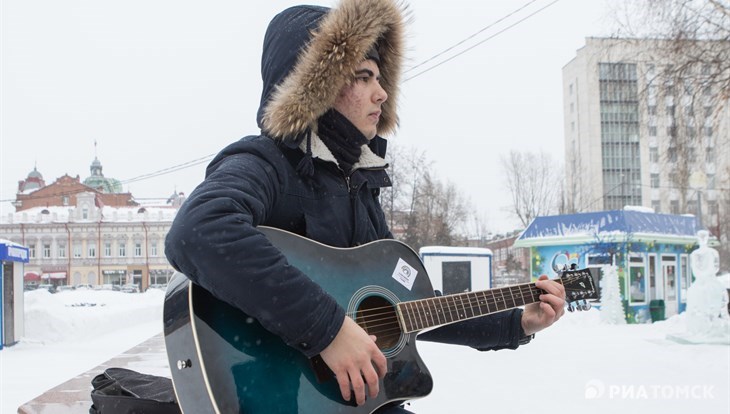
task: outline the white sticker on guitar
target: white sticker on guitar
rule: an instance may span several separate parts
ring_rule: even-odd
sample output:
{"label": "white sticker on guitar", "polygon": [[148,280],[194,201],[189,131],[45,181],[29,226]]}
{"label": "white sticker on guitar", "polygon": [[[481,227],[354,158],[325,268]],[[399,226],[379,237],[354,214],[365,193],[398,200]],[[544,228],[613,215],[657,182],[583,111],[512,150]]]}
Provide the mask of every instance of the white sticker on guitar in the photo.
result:
{"label": "white sticker on guitar", "polygon": [[412,267],[402,259],[399,260],[395,269],[392,276],[393,278],[404,286],[409,290],[412,290],[413,284],[418,272],[415,268]]}

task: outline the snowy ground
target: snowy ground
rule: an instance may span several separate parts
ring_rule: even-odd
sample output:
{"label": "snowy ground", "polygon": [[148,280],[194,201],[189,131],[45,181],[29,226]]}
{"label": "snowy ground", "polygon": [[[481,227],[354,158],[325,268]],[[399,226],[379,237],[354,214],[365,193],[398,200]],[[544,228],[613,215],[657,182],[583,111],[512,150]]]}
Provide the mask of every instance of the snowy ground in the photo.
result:
{"label": "snowy ground", "polygon": [[[628,413],[730,413],[730,347],[721,345],[682,345],[666,339],[667,334],[684,332],[683,315],[652,325],[607,326],[599,324],[597,310],[582,313],[568,314],[552,328],[538,335],[532,343],[517,350],[481,353],[470,349],[429,343],[420,343],[421,353],[435,379],[435,388],[431,396],[413,402],[410,409],[420,414],[455,412],[486,413],[524,413],[537,410],[550,413],[572,411],[615,414],[619,410]],[[19,344],[0,350],[0,413],[14,413],[18,406],[52,387],[96,366],[161,331],[162,292],[152,291],[142,294],[130,294],[102,291],[76,291],[51,294],[36,291],[26,293],[26,336]]]}

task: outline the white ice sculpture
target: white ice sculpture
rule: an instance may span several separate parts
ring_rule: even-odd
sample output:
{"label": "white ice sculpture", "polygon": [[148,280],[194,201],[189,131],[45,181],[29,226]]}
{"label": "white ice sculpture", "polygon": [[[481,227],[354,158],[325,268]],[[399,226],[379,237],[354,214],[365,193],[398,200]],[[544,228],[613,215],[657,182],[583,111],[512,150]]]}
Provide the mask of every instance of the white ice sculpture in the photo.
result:
{"label": "white ice sculpture", "polygon": [[716,275],[719,270],[719,255],[717,250],[708,246],[709,232],[701,229],[697,234],[700,247],[690,254],[691,266],[695,279],[687,292],[686,325],[686,333],[672,335],[673,339],[683,340],[692,343],[713,343],[730,344],[730,326],[727,308],[728,295],[726,289],[718,280]]}

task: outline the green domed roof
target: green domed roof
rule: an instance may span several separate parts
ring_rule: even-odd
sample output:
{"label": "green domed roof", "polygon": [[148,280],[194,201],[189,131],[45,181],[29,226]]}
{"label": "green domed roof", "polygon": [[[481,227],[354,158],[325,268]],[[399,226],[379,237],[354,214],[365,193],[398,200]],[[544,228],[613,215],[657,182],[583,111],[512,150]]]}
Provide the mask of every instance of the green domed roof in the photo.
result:
{"label": "green domed roof", "polygon": [[123,191],[121,182],[117,179],[104,177],[102,171],[102,165],[96,156],[90,167],[91,175],[83,181],[83,184],[101,191],[105,193],[120,193]]}

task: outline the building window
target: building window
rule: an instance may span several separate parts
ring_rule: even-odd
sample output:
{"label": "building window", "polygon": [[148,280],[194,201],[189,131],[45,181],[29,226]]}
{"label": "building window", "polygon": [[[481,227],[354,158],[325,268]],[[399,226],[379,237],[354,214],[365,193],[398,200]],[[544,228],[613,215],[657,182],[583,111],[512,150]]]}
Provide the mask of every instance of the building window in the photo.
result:
{"label": "building window", "polygon": [[122,242],[120,242],[119,245],[119,257],[126,257],[126,243]]}
{"label": "building window", "polygon": [[714,147],[707,147],[706,150],[706,155],[705,159],[707,163],[714,163],[715,161],[715,154]]}
{"label": "building window", "polygon": [[660,179],[658,173],[652,173],[651,176],[651,188],[659,188]]}
{"label": "building window", "polygon": [[82,211],[82,219],[88,219],[89,217],[89,210],[87,208],[83,208]]}
{"label": "building window", "polygon": [[670,203],[670,213],[673,214],[679,214],[679,201],[677,200],[671,200]]}
{"label": "building window", "polygon": [[574,103],[571,102],[570,105],[570,113],[574,113]]}
{"label": "building window", "polygon": [[135,242],[134,252],[134,256],[137,257],[141,257],[142,255],[142,247],[141,242]]}
{"label": "building window", "polygon": [[43,258],[50,258],[51,256],[51,247],[50,243],[44,243],[43,246]]}
{"label": "building window", "polygon": [[68,206],[69,204],[69,197],[67,196],[62,196],[62,205],[64,206]]}
{"label": "building window", "polygon": [[61,258],[65,258],[66,256],[66,245],[64,244],[59,244],[58,247],[58,257]]}
{"label": "building window", "polygon": [[659,213],[661,209],[661,204],[659,200],[652,200],[651,205],[651,206],[654,211],[654,212]]}
{"label": "building window", "polygon": [[704,127],[704,135],[708,137],[711,137],[713,132],[713,130],[712,126],[708,126]]}
{"label": "building window", "polygon": [[686,129],[686,133],[688,137],[692,139],[696,138],[696,128],[693,126],[687,126]]}
{"label": "building window", "polygon": [[573,86],[572,82],[569,86],[569,94],[572,95],[573,95]]}
{"label": "building window", "polygon": [[80,243],[75,243],[73,247],[73,257],[76,258],[81,258],[82,256],[82,247]]}
{"label": "building window", "polygon": [[650,162],[654,163],[658,163],[659,161],[659,155],[658,148],[656,147],[650,147],[649,150],[649,154]]}
{"label": "building window", "polygon": [[648,114],[651,115],[657,115],[657,109],[656,105],[651,105],[649,106],[648,107]]}
{"label": "building window", "polygon": [[716,181],[715,174],[707,174],[707,189],[710,190],[714,190],[716,185]]}
{"label": "building window", "polygon": [[29,250],[29,254],[30,258],[36,258],[35,245],[36,247],[35,243],[30,243],[28,246]]}
{"label": "building window", "polygon": [[95,243],[94,245],[93,242],[88,245],[88,255],[87,257],[91,258],[95,258],[96,256],[96,248]]}
{"label": "building window", "polygon": [[153,257],[157,257],[158,255],[157,247],[157,243],[156,241],[152,241],[150,247],[150,255]]}
{"label": "building window", "polygon": [[657,135],[657,127],[655,126],[650,126],[648,127],[649,131],[649,136],[654,137],[658,136]]}
{"label": "building window", "polygon": [[105,242],[104,247],[104,257],[111,257],[112,255],[112,243],[110,242]]}
{"label": "building window", "polygon": [[675,115],[675,106],[673,105],[667,105],[665,109],[666,109],[666,112],[667,116],[674,117]]}
{"label": "building window", "polygon": [[667,127],[667,135],[672,138],[676,138],[677,136],[677,128],[674,126],[669,126],[671,127]]}
{"label": "building window", "polygon": [[669,147],[667,153],[667,159],[672,163],[676,163],[677,161],[677,152],[676,148],[672,147]]}

